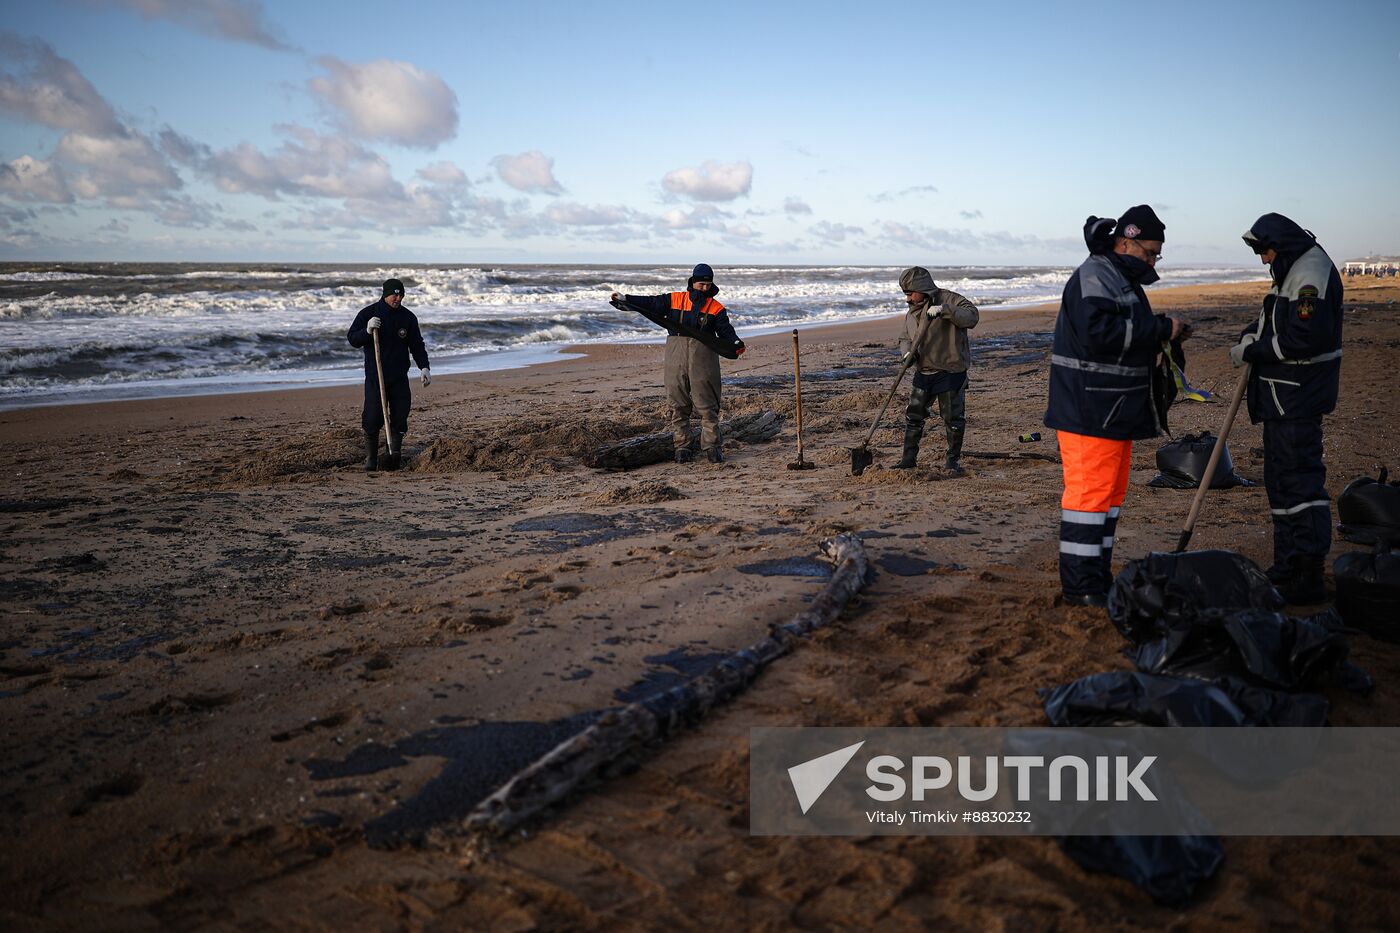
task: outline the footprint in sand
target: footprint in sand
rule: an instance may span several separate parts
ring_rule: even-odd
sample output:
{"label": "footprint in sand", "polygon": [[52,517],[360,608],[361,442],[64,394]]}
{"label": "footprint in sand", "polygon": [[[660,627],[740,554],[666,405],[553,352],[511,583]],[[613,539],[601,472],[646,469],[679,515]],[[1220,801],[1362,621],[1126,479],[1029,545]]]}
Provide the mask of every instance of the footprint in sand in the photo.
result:
{"label": "footprint in sand", "polygon": [[68,812],[71,817],[83,816],[99,803],[129,797],[138,792],[144,783],[145,778],[137,774],[127,773],[83,791],[82,799]]}

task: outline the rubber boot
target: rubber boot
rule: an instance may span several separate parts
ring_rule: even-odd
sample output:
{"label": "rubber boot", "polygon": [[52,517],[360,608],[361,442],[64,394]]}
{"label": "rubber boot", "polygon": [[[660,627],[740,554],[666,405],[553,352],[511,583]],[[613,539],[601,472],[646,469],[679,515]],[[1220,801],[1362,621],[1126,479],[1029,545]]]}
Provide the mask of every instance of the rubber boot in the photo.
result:
{"label": "rubber boot", "polygon": [[1277,586],[1289,605],[1311,605],[1326,602],[1327,596],[1324,580],[1324,557],[1315,555],[1295,555],[1292,564],[1293,572],[1289,579]]}
{"label": "rubber boot", "polygon": [[675,452],[674,459],[677,464],[685,464],[692,463],[694,459],[693,451],[688,447],[676,447]]}
{"label": "rubber boot", "polygon": [[906,425],[902,459],[891,468],[895,469],[915,469],[924,425],[922,421],[909,421]]}
{"label": "rubber boot", "polygon": [[715,464],[722,463],[723,459],[719,447],[715,446],[707,449],[705,453],[708,462]]}
{"label": "rubber boot", "polygon": [[366,456],[365,468],[366,472],[376,472],[379,468],[379,459],[378,452],[379,448],[378,437],[378,433],[371,434],[366,431],[364,438],[367,458]]}
{"label": "rubber boot", "polygon": [[402,435],[388,434],[389,440],[389,456],[386,457],[385,469],[390,470],[397,470],[401,467]]}
{"label": "rubber boot", "polygon": [[1265,570],[1265,574],[1272,583],[1277,586],[1286,582],[1292,577],[1293,573],[1292,567],[1290,562],[1286,561],[1280,562],[1275,560],[1275,563]]}
{"label": "rubber boot", "polygon": [[965,426],[951,426],[946,428],[945,432],[947,443],[947,452],[944,464],[944,470],[955,473],[962,473],[960,459],[965,431]]}

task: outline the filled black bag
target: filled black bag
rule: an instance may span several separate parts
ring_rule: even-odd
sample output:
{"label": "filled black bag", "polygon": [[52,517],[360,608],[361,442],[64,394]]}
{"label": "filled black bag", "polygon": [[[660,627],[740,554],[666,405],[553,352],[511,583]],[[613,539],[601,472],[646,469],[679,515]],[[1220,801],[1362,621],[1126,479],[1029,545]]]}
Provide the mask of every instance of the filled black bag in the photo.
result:
{"label": "filled black bag", "polygon": [[1387,483],[1388,469],[1382,468],[1377,479],[1362,477],[1350,482],[1337,499],[1338,530],[1342,537],[1353,542],[1400,545],[1400,483]]}
{"label": "filled black bag", "polygon": [[1200,884],[1214,875],[1224,858],[1222,843],[1216,836],[1141,836],[1106,835],[1060,837],[1059,843],[1064,853],[1086,870],[1114,875],[1130,881],[1159,903],[1170,906],[1181,906],[1187,902]]}
{"label": "filled black bag", "polygon": [[1207,610],[1191,624],[1126,652],[1140,672],[1178,675],[1210,680],[1233,677],[1258,685],[1293,690],[1317,689],[1329,683],[1351,684],[1356,672],[1343,669],[1349,652],[1341,619],[1333,609],[1302,619],[1267,610],[1252,609],[1235,611]]}
{"label": "filled black bag", "polygon": [[1345,624],[1379,639],[1395,642],[1400,640],[1400,553],[1379,546],[1374,552],[1347,552],[1335,561],[1333,570],[1337,593],[1336,608]]}
{"label": "filled black bag", "polygon": [[1323,696],[1308,693],[1294,694],[1250,685],[1229,676],[1213,682],[1189,678],[1124,671],[1114,671],[1087,676],[1071,683],[1040,691],[1047,717],[1056,726],[1106,726],[1133,725],[1195,727],[1258,726],[1319,727],[1326,724],[1329,705]]}
{"label": "filled black bag", "polygon": [[1130,561],[1116,577],[1109,593],[1108,614],[1119,632],[1135,644],[1157,639],[1176,629],[1187,629],[1205,610],[1282,609],[1285,604],[1283,598],[1261,570],[1246,557],[1226,550],[1204,550],[1178,553],[1155,552],[1140,560]]}
{"label": "filled black bag", "polygon": [[[1165,444],[1156,451],[1156,462],[1159,473],[1147,485],[1160,488],[1197,489],[1205,472],[1216,438],[1209,431],[1201,434],[1186,434],[1179,439]],[[1232,460],[1226,443],[1211,481],[1210,488],[1220,489],[1255,485],[1234,472]]]}

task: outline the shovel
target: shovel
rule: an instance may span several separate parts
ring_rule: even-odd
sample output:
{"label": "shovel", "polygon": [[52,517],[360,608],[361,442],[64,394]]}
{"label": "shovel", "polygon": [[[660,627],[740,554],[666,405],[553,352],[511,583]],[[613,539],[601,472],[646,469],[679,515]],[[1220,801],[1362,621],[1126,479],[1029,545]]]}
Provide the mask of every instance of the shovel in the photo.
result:
{"label": "shovel", "polygon": [[385,387],[379,336],[379,332],[377,328],[372,332],[373,336],[379,391],[383,414],[387,453],[382,469],[389,470],[397,470],[400,464],[399,452],[394,450],[392,444],[392,433],[390,429],[390,410]]}
{"label": "shovel", "polygon": [[795,385],[796,399],[796,415],[798,454],[796,462],[787,463],[787,470],[808,470],[816,468],[816,464],[804,459],[802,436],[802,411],[800,369],[800,354],[798,330],[794,329],[792,333],[793,337]]}
{"label": "shovel", "polygon": [[[849,448],[851,456],[851,475],[860,476],[873,462],[873,455],[869,448],[869,444],[884,414],[897,391],[904,376],[912,363],[902,366],[883,404],[862,444],[856,447]],[[926,314],[911,349],[916,360],[924,336],[932,319],[932,315]]]}
{"label": "shovel", "polygon": [[1251,369],[1250,364],[1245,364],[1235,389],[1231,403],[1222,427],[1217,437],[1174,552],[1179,553],[1184,551],[1191,538],[1206,492],[1210,485],[1226,445],[1226,439],[1230,431],[1245,393]]}

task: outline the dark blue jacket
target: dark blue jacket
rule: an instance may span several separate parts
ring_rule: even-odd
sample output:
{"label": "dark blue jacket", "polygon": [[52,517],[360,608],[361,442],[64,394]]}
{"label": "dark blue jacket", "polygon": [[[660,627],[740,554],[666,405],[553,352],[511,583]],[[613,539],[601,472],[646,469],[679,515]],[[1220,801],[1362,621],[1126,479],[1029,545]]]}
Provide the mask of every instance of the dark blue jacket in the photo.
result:
{"label": "dark blue jacket", "polygon": [[402,304],[396,311],[381,299],[358,313],[347,334],[350,345],[364,350],[366,380],[372,380],[377,386],[377,374],[373,340],[365,326],[371,317],[380,317],[382,322],[380,333],[380,348],[386,384],[393,384],[407,379],[411,354],[420,370],[429,368],[429,360],[416,316]]}
{"label": "dark blue jacket", "polygon": [[[730,345],[736,345],[741,342],[728,318],[727,309],[713,297],[719,292],[716,286],[702,296],[695,292],[681,292],[652,296],[624,295],[627,302],[655,311],[665,311],[671,319],[697,330],[711,330],[721,341]],[[690,304],[688,310],[678,310],[676,304]],[[673,296],[684,296],[679,300],[673,300]]]}
{"label": "dark blue jacket", "polygon": [[1258,339],[1244,351],[1244,358],[1252,367],[1248,387],[1248,409],[1252,421],[1319,417],[1334,410],[1338,396],[1340,378],[1343,288],[1341,278],[1332,261],[1310,233],[1280,214],[1266,214],[1251,229],[1248,239],[1275,251],[1277,257],[1270,267],[1274,285],[1264,300],[1260,315],[1240,336],[1252,334]]}
{"label": "dark blue jacket", "polygon": [[1151,394],[1151,368],[1163,342],[1170,337],[1171,323],[1165,316],[1153,314],[1140,282],[1156,281],[1155,271],[1141,261],[1105,250],[1090,255],[1071,277],[1064,290],[1053,338],[1046,426],[1078,434],[1119,440],[1150,438],[1160,433]]}

